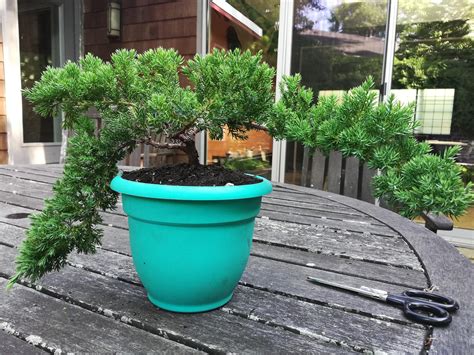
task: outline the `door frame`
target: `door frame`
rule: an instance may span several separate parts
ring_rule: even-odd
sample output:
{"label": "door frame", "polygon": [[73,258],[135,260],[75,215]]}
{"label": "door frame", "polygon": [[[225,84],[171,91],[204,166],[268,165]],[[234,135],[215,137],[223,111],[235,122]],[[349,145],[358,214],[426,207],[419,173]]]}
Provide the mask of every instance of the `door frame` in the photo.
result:
{"label": "door frame", "polygon": [[[9,164],[34,164],[55,163],[59,162],[61,147],[61,142],[41,143],[24,143],[23,136],[23,118],[21,84],[20,51],[20,38],[18,22],[19,9],[17,0],[5,0],[0,2],[1,28],[4,40],[5,91],[8,143]],[[60,66],[68,59],[77,60],[82,52],[81,45],[82,0],[45,0],[41,4],[31,2],[31,10],[54,6],[56,11],[57,23],[57,36],[58,48],[57,52]],[[69,21],[64,21],[65,17]]]}

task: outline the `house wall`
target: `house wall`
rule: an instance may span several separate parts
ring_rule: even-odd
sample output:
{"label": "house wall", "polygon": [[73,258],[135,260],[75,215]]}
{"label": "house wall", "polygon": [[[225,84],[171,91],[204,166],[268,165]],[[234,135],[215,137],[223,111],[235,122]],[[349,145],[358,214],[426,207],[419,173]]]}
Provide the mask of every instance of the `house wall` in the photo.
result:
{"label": "house wall", "polygon": [[3,40],[0,32],[0,164],[8,164],[8,157],[7,134],[6,114],[5,99],[5,82],[4,67],[3,44]]}
{"label": "house wall", "polygon": [[90,52],[105,60],[109,59],[111,54],[118,48],[133,48],[140,52],[157,47],[174,48],[186,58],[192,57],[196,52],[197,10],[197,0],[128,0],[122,2],[121,18],[122,26],[120,39],[107,38],[107,0],[84,0],[84,41],[85,53]]}

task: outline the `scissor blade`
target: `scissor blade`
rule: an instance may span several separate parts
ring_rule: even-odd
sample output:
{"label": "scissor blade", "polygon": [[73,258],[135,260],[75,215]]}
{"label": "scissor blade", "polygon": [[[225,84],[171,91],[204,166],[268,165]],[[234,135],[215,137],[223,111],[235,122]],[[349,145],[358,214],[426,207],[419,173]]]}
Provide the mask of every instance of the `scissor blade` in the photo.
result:
{"label": "scissor blade", "polygon": [[365,287],[361,288],[357,288],[337,283],[330,281],[312,277],[307,276],[307,280],[311,282],[320,284],[327,285],[337,288],[349,291],[354,292],[360,295],[385,301],[388,295],[388,293],[384,291]]}

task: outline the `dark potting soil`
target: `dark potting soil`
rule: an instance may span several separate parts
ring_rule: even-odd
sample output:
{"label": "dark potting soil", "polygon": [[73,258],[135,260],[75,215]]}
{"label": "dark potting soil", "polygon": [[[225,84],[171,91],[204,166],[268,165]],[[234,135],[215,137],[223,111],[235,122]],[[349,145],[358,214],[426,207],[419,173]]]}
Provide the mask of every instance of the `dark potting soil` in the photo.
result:
{"label": "dark potting soil", "polygon": [[148,183],[167,185],[196,186],[224,186],[227,184],[239,185],[254,184],[260,182],[261,180],[237,171],[233,171],[217,165],[196,165],[181,164],[172,166],[165,166],[157,168],[145,168],[123,173],[122,178],[133,181]]}

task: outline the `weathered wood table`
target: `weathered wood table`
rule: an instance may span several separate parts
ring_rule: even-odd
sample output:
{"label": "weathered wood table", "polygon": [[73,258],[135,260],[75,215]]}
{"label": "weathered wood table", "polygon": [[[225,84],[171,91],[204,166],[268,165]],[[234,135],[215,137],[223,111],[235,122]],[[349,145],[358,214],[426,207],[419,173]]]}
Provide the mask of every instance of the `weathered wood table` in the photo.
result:
{"label": "weathered wood table", "polygon": [[[14,259],[29,223],[27,216],[43,208],[44,199],[51,195],[52,185],[61,173],[61,166],[0,166],[0,354],[56,352],[99,352],[143,353],[147,352],[274,353],[418,352],[429,349],[431,353],[472,354],[473,284],[473,266],[451,246],[424,228],[383,209],[356,200],[290,185],[276,185],[273,193],[264,199],[261,213],[256,222],[253,249],[246,271],[230,303],[217,310],[200,314],[176,314],[156,309],[148,300],[133,267],[128,242],[127,220],[120,207],[116,212],[104,213],[104,237],[102,246],[95,255],[72,255],[66,267],[60,272],[49,274],[37,284],[22,283],[5,292],[6,279],[14,272]],[[407,320],[399,309],[352,294],[312,284],[305,280],[308,275],[356,286],[367,286],[395,292],[437,286],[439,292],[456,298],[462,307],[449,327],[432,329]]]}

